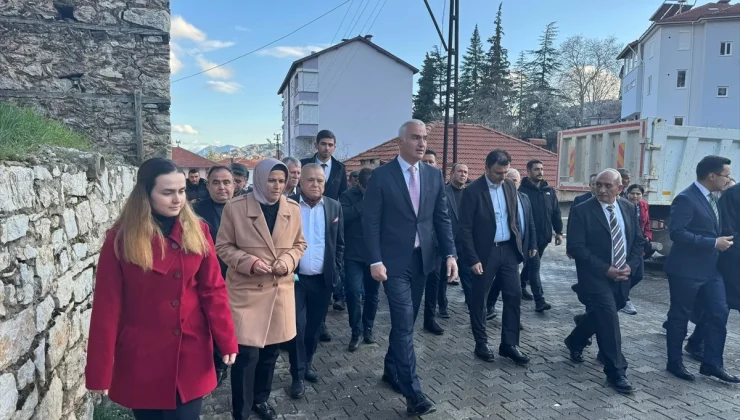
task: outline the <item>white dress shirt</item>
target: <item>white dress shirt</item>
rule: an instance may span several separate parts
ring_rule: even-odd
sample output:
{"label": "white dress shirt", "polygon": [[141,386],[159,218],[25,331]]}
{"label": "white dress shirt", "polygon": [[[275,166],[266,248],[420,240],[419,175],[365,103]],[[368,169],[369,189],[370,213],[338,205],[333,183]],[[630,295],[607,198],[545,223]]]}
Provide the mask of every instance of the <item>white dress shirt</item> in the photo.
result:
{"label": "white dress shirt", "polygon": [[711,193],[707,188],[697,181],[694,181],[694,185],[699,189],[708,202],[712,202],[711,201],[710,197]]}
{"label": "white dress shirt", "polygon": [[331,156],[327,162],[323,162],[319,159],[318,155],[315,160],[315,164],[316,163],[320,165],[328,165],[325,167],[323,167],[325,174],[325,183],[329,181],[329,179],[331,171],[332,161]]}
{"label": "white dress shirt", "polygon": [[[615,213],[617,222],[620,228],[624,249],[625,247],[625,253],[627,256],[627,246],[625,222],[624,221],[620,206],[617,199],[613,204],[614,207],[613,212]],[[610,205],[605,203],[599,202],[602,207],[607,222],[607,226],[610,226],[610,213],[606,206]],[[612,259],[611,263],[614,264],[613,258],[615,258],[612,251]],[[610,246],[611,249],[611,243]]]}
{"label": "white dress shirt", "polygon": [[486,176],[486,181],[488,185],[494,211],[495,214],[496,230],[494,242],[504,242],[511,239],[511,234],[508,222],[508,211],[506,203],[506,199],[503,187],[503,184],[495,185]]}
{"label": "white dress shirt", "polygon": [[325,241],[326,231],[325,212],[323,198],[312,208],[300,197],[299,203],[300,207],[302,223],[302,229],[307,245],[305,252],[299,262],[299,274],[306,275],[318,275],[324,273]]}

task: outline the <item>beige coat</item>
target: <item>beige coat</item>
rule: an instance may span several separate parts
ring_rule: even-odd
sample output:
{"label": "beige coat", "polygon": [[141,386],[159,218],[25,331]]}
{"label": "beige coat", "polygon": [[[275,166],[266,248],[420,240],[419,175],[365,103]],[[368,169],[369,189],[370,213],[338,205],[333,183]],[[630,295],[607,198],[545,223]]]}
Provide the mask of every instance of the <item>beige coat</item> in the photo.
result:
{"label": "beige coat", "polygon": [[[216,242],[217,255],[228,265],[226,280],[237,340],[240,345],[258,347],[289,341],[296,336],[296,317],[294,287],[294,271],[307,246],[303,236],[299,205],[294,201],[282,196],[274,228],[271,236],[259,204],[251,193],[234,199],[225,206]],[[289,273],[284,276],[250,274],[253,264],[259,259],[270,267],[278,260],[284,261]]]}

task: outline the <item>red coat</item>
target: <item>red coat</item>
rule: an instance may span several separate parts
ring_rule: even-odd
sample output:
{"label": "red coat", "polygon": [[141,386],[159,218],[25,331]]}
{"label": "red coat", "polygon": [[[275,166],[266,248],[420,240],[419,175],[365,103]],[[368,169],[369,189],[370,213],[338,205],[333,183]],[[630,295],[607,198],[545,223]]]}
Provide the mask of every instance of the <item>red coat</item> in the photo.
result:
{"label": "red coat", "polygon": [[652,241],[652,232],[650,224],[649,207],[648,203],[642,199],[639,203],[639,225],[644,237],[651,241]]}
{"label": "red coat", "polygon": [[109,398],[125,407],[139,409],[175,409],[177,391],[184,403],[206,395],[217,387],[213,357],[213,339],[223,354],[237,353],[238,349],[225,283],[222,277],[213,242],[206,224],[200,223],[210,247],[208,255],[185,254],[181,250],[182,225],[176,222],[170,236],[166,239],[164,259],[161,254],[160,245],[152,239],[154,268],[147,273],[138,266],[117,260],[114,251],[115,230],[109,230],[100,254],[93,300],[86,369],[86,388],[93,390],[109,389]]}

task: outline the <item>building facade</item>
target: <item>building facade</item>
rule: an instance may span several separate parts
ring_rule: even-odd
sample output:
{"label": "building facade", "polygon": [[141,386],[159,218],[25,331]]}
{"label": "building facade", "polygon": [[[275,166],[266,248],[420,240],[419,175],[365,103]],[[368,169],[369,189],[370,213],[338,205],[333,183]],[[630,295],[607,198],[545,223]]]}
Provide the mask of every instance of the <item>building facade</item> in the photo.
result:
{"label": "building facade", "polygon": [[331,130],[337,137],[337,157],[342,159],[373,147],[393,136],[398,127],[412,116],[413,86],[413,75],[419,70],[371,42],[370,35],[350,39],[296,61],[292,65],[278,92],[282,96],[283,154],[299,157],[305,157],[313,153],[313,143],[318,132],[323,129]]}
{"label": "building facade", "polygon": [[665,2],[653,16],[651,26],[640,39],[628,45],[618,57],[624,62],[622,78],[622,119],[662,118],[667,124],[740,129],[740,55],[736,50],[740,45],[740,4],[732,4],[727,0],[715,3],[710,3],[694,8],[682,2],[674,3]]}

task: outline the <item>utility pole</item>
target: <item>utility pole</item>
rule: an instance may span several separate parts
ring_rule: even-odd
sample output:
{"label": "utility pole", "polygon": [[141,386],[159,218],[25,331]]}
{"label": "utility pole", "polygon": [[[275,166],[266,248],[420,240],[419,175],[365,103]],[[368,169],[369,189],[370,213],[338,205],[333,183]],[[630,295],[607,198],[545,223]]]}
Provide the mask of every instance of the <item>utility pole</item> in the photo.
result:
{"label": "utility pole", "polygon": [[280,135],[279,133],[275,133],[275,139],[276,155],[278,160],[281,160],[280,151]]}

